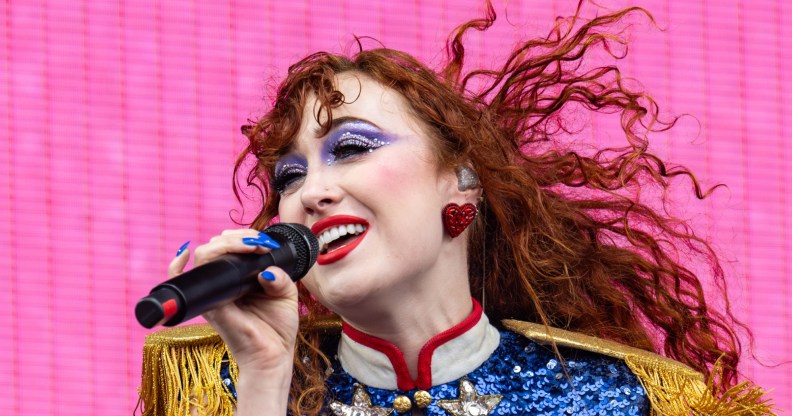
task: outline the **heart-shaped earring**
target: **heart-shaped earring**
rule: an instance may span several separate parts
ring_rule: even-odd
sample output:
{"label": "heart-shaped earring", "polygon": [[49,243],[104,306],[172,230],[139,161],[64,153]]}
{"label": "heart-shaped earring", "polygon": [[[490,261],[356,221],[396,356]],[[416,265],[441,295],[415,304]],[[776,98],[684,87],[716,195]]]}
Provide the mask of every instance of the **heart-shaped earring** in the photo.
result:
{"label": "heart-shaped earring", "polygon": [[467,203],[461,206],[455,203],[448,203],[443,209],[442,214],[443,224],[446,230],[451,237],[454,238],[461,234],[475,219],[478,213],[477,207],[471,203]]}

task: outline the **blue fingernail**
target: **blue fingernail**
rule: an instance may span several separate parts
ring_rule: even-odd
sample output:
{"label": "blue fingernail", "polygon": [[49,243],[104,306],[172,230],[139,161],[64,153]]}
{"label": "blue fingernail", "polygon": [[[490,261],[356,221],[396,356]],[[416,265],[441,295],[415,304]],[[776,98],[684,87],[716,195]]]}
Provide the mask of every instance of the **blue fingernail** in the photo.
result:
{"label": "blue fingernail", "polygon": [[275,276],[272,272],[268,271],[265,271],[261,273],[261,277],[266,280],[271,282],[274,281],[275,281]]}
{"label": "blue fingernail", "polygon": [[179,248],[176,254],[176,258],[177,257],[183,253],[186,250],[190,243],[190,241],[187,241]]}
{"label": "blue fingernail", "polygon": [[260,233],[258,238],[246,237],[242,239],[244,244],[252,246],[260,246],[272,249],[280,248],[280,244],[279,244],[264,233]]}
{"label": "blue fingernail", "polygon": [[260,232],[258,238],[262,243],[261,244],[261,245],[272,249],[276,249],[281,247],[279,243],[278,243],[265,233],[264,232]]}

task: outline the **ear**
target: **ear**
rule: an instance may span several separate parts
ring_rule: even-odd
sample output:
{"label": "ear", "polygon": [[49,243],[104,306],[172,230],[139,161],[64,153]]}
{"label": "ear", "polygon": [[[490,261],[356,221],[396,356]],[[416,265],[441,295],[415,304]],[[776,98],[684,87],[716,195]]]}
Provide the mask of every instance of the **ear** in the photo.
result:
{"label": "ear", "polygon": [[458,166],[454,171],[447,173],[446,178],[447,181],[448,203],[452,202],[461,205],[468,203],[478,205],[483,193],[479,178],[474,169],[468,164]]}

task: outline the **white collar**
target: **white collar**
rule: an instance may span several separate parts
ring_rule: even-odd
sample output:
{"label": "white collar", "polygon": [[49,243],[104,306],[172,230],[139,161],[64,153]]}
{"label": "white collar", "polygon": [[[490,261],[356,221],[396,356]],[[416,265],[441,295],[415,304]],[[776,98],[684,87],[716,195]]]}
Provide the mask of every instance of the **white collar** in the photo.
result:
{"label": "white collar", "polygon": [[418,359],[418,377],[414,381],[410,375],[402,352],[393,344],[359,331],[344,323],[338,354],[339,359],[345,371],[363,384],[375,388],[409,390],[417,388],[426,390],[435,385],[443,384],[457,379],[471,372],[484,363],[499,345],[500,335],[497,329],[492,326],[478,303],[474,300],[474,309],[470,316],[460,323],[430,339],[421,349]]}

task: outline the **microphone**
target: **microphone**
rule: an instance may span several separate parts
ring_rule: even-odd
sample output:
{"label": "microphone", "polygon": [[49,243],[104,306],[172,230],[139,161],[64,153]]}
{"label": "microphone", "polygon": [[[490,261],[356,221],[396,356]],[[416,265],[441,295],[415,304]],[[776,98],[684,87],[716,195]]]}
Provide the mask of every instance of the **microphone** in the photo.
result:
{"label": "microphone", "polygon": [[261,289],[256,276],[263,270],[272,265],[280,267],[295,281],[301,279],[313,265],[318,257],[319,247],[317,237],[305,225],[290,223],[279,223],[268,228],[263,231],[282,246],[263,255],[257,254],[226,254],[215,260],[194,268],[153,288],[149,295],[139,300],[135,308],[135,315],[139,323],[146,328],[151,328],[157,325],[173,326],[190,319],[216,307],[229,303],[243,297],[253,291]]}

